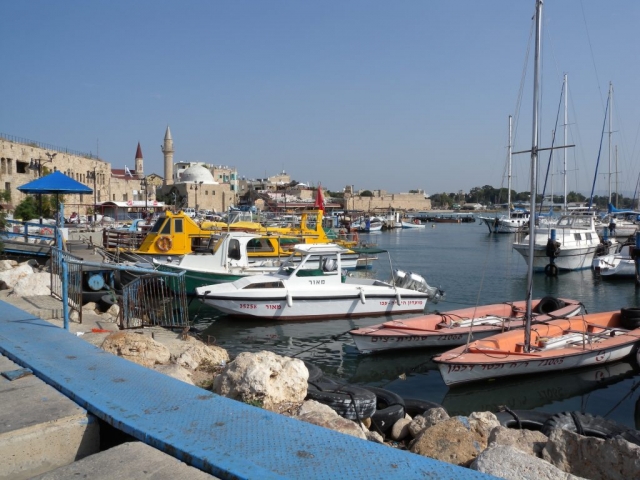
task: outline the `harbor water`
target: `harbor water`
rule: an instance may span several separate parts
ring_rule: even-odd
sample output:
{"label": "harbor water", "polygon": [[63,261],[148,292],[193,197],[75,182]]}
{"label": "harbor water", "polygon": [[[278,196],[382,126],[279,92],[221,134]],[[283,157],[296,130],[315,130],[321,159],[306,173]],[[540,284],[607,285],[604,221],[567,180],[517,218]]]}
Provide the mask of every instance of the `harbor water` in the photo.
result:
{"label": "harbor water", "polygon": [[[203,337],[228,350],[232,356],[245,351],[253,352],[265,350],[310,361],[322,368],[325,374],[350,383],[378,386],[391,390],[406,398],[418,398],[442,404],[450,414],[468,414],[474,411],[496,411],[503,405],[512,409],[535,410],[548,412],[577,411],[598,415],[640,429],[640,372],[634,356],[613,364],[540,376],[526,376],[451,388],[445,385],[432,358],[440,351],[420,349],[371,355],[359,354],[347,332],[352,329],[379,323],[388,317],[287,322],[244,320],[230,318],[194,300],[190,305],[191,319],[204,330]],[[489,235],[486,225],[478,223],[444,224],[428,224],[426,229],[399,229],[360,236],[361,240],[375,242],[380,248],[389,249],[394,267],[421,274],[431,286],[439,286],[446,291],[445,300],[427,306],[427,312],[444,311],[472,306],[526,299],[526,262],[512,247],[514,235]],[[636,289],[633,280],[617,281],[603,280],[590,270],[562,273],[557,277],[547,277],[542,273],[534,275],[534,299],[549,295],[577,300],[583,303],[589,313],[640,306],[640,289]],[[388,260],[383,253],[367,274],[387,280],[391,274]]]}

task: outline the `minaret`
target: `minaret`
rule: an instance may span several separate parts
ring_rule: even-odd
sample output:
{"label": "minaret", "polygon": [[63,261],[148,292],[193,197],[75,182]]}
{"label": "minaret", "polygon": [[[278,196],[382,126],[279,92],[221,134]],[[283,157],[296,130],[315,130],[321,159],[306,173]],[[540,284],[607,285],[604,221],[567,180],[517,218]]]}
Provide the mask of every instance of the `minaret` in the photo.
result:
{"label": "minaret", "polygon": [[142,155],[140,143],[138,142],[136,155],[135,160],[135,170],[136,176],[140,178],[144,176],[143,167],[143,155]]}
{"label": "minaret", "polygon": [[164,154],[164,186],[173,184],[173,153],[174,155],[173,143],[169,126],[167,127],[164,139],[164,143],[161,147]]}

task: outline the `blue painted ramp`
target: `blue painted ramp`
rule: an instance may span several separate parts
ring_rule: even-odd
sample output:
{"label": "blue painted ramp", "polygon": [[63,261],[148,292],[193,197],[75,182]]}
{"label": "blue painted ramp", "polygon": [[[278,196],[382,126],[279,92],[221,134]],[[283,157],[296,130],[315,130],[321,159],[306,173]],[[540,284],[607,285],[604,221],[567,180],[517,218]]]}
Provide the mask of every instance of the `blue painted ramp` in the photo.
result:
{"label": "blue painted ramp", "polygon": [[107,353],[69,333],[0,300],[0,351],[16,363],[33,370],[36,375],[68,396],[93,414],[136,438],[196,467],[222,478],[271,479],[281,478],[328,479],[455,479],[489,478],[483,474],[345,435],[221,397]]}

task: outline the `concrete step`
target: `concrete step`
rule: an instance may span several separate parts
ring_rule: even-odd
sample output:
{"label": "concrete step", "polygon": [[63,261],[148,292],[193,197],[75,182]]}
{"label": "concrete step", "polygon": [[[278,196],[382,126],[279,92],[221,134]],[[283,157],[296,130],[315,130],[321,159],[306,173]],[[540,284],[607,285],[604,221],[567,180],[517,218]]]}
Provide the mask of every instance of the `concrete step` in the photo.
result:
{"label": "concrete step", "polygon": [[72,478],[90,478],[94,480],[172,480],[179,479],[202,480],[209,480],[217,478],[190,466],[170,456],[143,443],[135,441],[122,444],[105,451],[84,458],[76,462],[41,475],[34,478],[42,480],[64,480]]}
{"label": "concrete step", "polygon": [[[0,439],[0,479],[11,479],[15,480],[32,477],[70,463],[99,451],[100,444],[99,427],[96,418],[68,398],[33,375],[29,375],[10,380],[0,375]],[[4,356],[0,356],[0,373],[14,372],[22,368]]]}

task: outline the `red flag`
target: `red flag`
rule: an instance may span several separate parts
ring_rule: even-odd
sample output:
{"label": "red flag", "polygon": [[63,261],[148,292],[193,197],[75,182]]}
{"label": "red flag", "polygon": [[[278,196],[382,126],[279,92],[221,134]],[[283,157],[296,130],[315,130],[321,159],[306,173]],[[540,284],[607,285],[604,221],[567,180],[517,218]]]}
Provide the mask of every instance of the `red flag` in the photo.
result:
{"label": "red flag", "polygon": [[319,184],[317,191],[316,198],[314,206],[314,208],[317,208],[324,212],[324,199],[321,186]]}

